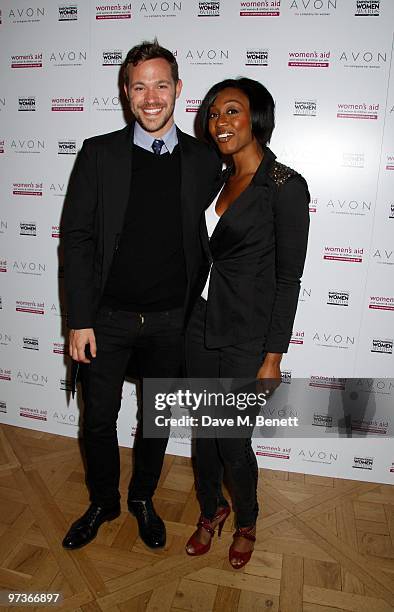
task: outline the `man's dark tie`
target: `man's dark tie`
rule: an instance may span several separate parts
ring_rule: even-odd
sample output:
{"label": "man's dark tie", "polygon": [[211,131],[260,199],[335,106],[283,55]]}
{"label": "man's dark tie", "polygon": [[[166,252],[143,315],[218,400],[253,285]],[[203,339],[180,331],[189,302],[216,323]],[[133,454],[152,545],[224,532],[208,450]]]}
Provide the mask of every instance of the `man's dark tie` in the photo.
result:
{"label": "man's dark tie", "polygon": [[163,147],[164,143],[164,141],[159,139],[155,139],[152,144],[152,147],[153,151],[156,155],[160,155],[162,147]]}

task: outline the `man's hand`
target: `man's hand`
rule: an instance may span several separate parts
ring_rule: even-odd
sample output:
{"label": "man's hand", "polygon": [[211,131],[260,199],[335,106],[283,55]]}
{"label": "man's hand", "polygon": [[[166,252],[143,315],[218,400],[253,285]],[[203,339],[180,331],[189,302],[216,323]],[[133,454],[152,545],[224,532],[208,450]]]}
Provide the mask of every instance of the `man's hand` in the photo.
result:
{"label": "man's hand", "polygon": [[87,328],[83,329],[71,329],[69,336],[69,355],[76,361],[87,364],[91,361],[85,356],[85,347],[89,345],[90,354],[94,359],[96,357],[97,351],[95,336],[93,328]]}

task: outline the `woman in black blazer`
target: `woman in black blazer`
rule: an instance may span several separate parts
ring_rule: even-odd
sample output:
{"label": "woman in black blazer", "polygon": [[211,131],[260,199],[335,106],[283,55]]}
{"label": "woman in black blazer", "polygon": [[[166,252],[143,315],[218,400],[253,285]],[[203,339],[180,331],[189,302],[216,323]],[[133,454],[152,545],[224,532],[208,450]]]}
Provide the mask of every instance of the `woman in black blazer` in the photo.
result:
{"label": "woman in black blazer", "polygon": [[[222,81],[210,89],[199,110],[198,123],[206,139],[216,145],[222,155],[230,162],[223,174],[222,184],[214,196],[201,222],[201,235],[206,261],[200,265],[200,292],[202,297],[198,299],[191,316],[187,337],[187,360],[189,376],[201,378],[228,377],[266,379],[280,381],[280,360],[288,348],[297,305],[300,282],[305,259],[309,224],[308,206],[310,198],[306,182],[297,172],[275,161],[275,156],[267,146],[274,127],[274,100],[263,85],[251,79],[241,78]],[[238,525],[229,553],[229,561],[236,570],[248,562],[252,554],[258,508],[257,497],[257,460],[251,447],[251,430],[248,438],[196,437],[197,487],[202,513],[197,528],[185,548],[190,555],[203,554],[209,550],[215,527],[219,526],[219,535],[230,510],[221,490],[223,470],[229,475]]]}

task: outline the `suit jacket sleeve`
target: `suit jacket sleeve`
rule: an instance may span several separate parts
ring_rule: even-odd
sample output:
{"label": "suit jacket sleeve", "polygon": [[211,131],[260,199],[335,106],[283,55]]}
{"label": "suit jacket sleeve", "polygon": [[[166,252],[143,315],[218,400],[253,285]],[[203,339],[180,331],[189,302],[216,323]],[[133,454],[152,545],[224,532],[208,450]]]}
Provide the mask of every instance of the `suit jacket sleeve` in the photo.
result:
{"label": "suit jacket sleeve", "polygon": [[97,153],[88,139],[83,144],[70,179],[63,215],[62,226],[64,241],[64,260],[65,286],[68,315],[68,327],[76,329],[89,328],[93,326],[94,269],[95,245],[94,231],[97,209]]}
{"label": "suit jacket sleeve", "polygon": [[309,226],[309,204],[310,198],[306,182],[303,177],[297,174],[279,187],[274,208],[276,255],[276,289],[270,326],[267,337],[265,348],[267,352],[282,353],[287,352],[297,307],[300,283],[305,261]]}

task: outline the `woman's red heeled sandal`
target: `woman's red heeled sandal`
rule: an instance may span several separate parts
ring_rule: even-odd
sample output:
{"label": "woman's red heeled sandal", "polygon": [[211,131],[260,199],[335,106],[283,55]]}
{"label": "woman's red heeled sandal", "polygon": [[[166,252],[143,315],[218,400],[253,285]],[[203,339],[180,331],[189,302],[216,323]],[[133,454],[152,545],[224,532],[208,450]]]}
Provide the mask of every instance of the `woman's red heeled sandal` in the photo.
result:
{"label": "woman's red heeled sandal", "polygon": [[[234,541],[229,550],[229,561],[231,565],[234,569],[239,569],[246,565],[249,561],[253,553],[253,549],[249,551],[243,551],[245,552],[237,551],[234,547]],[[250,541],[255,542],[257,537],[251,533],[255,528],[255,526],[244,528],[238,528],[234,534],[233,533],[233,538],[242,537]]]}
{"label": "woman's red heeled sandal", "polygon": [[[230,506],[225,506],[220,509],[211,521],[201,515],[197,524],[197,529],[189,539],[186,545],[186,553],[191,556],[196,556],[204,554],[208,552],[210,548],[212,539],[214,535],[216,526],[218,526],[218,537],[220,537],[225,522],[230,512]],[[205,544],[201,543],[197,538],[197,531],[202,527],[209,533],[210,537],[209,541]],[[188,547],[193,547],[191,552]],[[214,528],[213,524],[218,521]]]}

